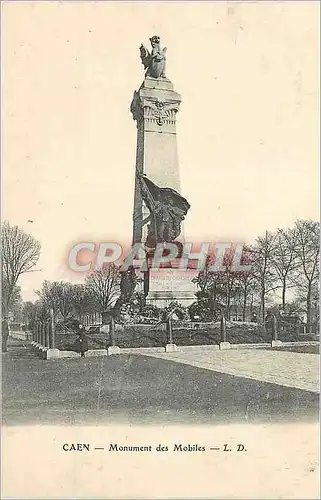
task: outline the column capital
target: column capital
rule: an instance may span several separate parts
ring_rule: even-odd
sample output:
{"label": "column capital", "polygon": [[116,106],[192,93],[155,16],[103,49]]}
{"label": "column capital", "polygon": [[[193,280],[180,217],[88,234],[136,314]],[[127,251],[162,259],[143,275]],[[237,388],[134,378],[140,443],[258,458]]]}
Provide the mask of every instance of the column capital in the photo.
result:
{"label": "column capital", "polygon": [[143,121],[148,124],[157,131],[161,132],[163,125],[172,126],[176,124],[176,113],[178,112],[181,101],[181,96],[172,90],[168,90],[159,88],[147,88],[142,86],[139,90],[134,92],[134,94],[130,109],[133,115],[133,119],[139,123]]}

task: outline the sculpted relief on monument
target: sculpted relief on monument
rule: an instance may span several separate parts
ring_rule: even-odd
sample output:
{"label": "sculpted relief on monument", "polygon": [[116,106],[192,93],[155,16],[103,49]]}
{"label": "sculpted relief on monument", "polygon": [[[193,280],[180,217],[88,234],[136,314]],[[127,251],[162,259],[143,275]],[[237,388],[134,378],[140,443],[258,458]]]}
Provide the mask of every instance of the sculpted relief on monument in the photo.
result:
{"label": "sculpted relief on monument", "polygon": [[139,175],[142,196],[143,200],[151,214],[143,221],[143,225],[149,222],[146,244],[149,248],[155,248],[157,243],[172,242],[181,234],[181,224],[185,217],[190,207],[188,201],[175,190],[171,188],[162,188],[153,183],[150,179],[143,175]]}
{"label": "sculpted relief on monument", "polygon": [[131,111],[133,115],[134,120],[140,121],[140,120],[144,119],[147,121],[155,121],[157,125],[161,126],[165,123],[174,124],[176,119],[176,114],[179,108],[179,104],[176,100],[176,102],[163,101],[157,98],[140,98],[139,92],[135,91],[133,100],[131,106]]}

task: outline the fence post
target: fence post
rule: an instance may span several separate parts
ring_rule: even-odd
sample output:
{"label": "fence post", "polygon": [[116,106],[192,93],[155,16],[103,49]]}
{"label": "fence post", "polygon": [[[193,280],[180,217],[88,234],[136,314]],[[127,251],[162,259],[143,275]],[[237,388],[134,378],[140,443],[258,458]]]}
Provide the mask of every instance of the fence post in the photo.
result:
{"label": "fence post", "polygon": [[226,337],[226,320],[224,314],[224,313],[221,314],[220,325],[220,342],[219,347],[221,350],[230,349],[231,346],[229,342],[227,342]]}
{"label": "fence post", "polygon": [[52,308],[51,307],[49,311],[50,315],[50,319],[47,323],[47,331],[46,329],[47,337],[47,346],[48,348],[46,352],[46,359],[59,359],[60,357],[60,350],[56,348],[55,337],[55,329],[54,316],[54,312]]}
{"label": "fence post", "polygon": [[46,330],[46,324],[43,320],[42,325],[42,343],[41,341],[42,346],[45,346]]}
{"label": "fence post", "polygon": [[115,320],[113,316],[111,315],[109,322],[109,327],[110,343],[111,343],[110,347],[107,348],[107,355],[120,354],[120,351],[121,353],[119,346],[116,345],[115,330]]}
{"label": "fence post", "polygon": [[111,315],[109,328],[110,340],[111,345],[113,348],[116,344],[115,339],[115,323],[113,315],[112,317]]}
{"label": "fence post", "polygon": [[275,315],[273,315],[272,320],[272,339],[274,340],[278,340],[278,327],[277,320]]}
{"label": "fence post", "polygon": [[220,341],[225,343],[226,341],[226,321],[224,316],[222,313],[220,323]]}
{"label": "fence post", "polygon": [[172,318],[168,317],[166,324],[167,341],[169,344],[173,344],[173,339],[172,326],[171,319]]}
{"label": "fence post", "polygon": [[48,347],[49,348],[50,329],[50,323],[48,320],[45,325],[45,347]]}
{"label": "fence post", "polygon": [[271,345],[272,347],[276,347],[282,344],[283,343],[279,340],[278,339],[278,323],[275,314],[273,314],[272,319],[272,340]]}
{"label": "fence post", "polygon": [[40,322],[38,319],[37,324],[37,343],[39,344],[41,343],[40,332]]}
{"label": "fence post", "polygon": [[55,332],[54,313],[52,307],[50,310],[50,316],[49,341],[49,347],[50,349],[54,349],[55,347]]}
{"label": "fence post", "polygon": [[165,352],[172,352],[177,351],[177,346],[174,344],[173,339],[173,331],[172,326],[171,317],[169,316],[166,321],[166,327],[167,343],[165,347]]}

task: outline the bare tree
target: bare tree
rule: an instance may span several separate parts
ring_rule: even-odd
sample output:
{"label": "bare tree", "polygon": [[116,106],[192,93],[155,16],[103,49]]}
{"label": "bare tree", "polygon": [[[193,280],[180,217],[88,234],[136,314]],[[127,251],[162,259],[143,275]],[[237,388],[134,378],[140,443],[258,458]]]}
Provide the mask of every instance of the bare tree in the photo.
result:
{"label": "bare tree", "polygon": [[73,309],[73,287],[72,283],[60,281],[52,282],[45,280],[42,285],[42,288],[36,292],[45,306],[46,306],[48,310],[51,308],[53,309],[55,318],[59,312],[65,321],[72,315]]}
{"label": "bare tree", "polygon": [[23,303],[22,312],[22,316],[23,320],[28,326],[31,330],[33,328],[36,318],[37,309],[36,305],[32,302],[31,301],[27,301]]}
{"label": "bare tree", "polygon": [[97,302],[91,291],[86,287],[82,284],[74,284],[72,292],[72,304],[75,312],[78,317],[79,321],[82,323],[86,314],[95,312],[97,309]]}
{"label": "bare tree", "polygon": [[265,323],[266,301],[268,293],[277,289],[279,287],[276,283],[276,274],[272,264],[273,253],[275,246],[275,235],[267,230],[263,236],[257,238],[255,246],[251,248],[252,259],[252,270],[254,279],[258,285],[260,298],[260,303],[261,319],[263,323]]}
{"label": "bare tree", "polygon": [[58,307],[59,311],[62,316],[64,321],[65,321],[72,316],[74,308],[73,305],[73,290],[74,286],[70,283],[61,281],[56,284],[58,295]]}
{"label": "bare tree", "polygon": [[237,273],[234,271],[233,266],[234,252],[235,250],[232,246],[225,254],[223,261],[223,265],[225,266],[225,270],[222,274],[222,290],[224,291],[225,299],[225,311],[226,317],[229,321],[230,317],[231,303],[231,299],[236,296]]}
{"label": "bare tree", "polygon": [[224,283],[223,273],[214,271],[209,268],[214,264],[215,260],[215,253],[212,253],[207,256],[206,262],[204,267],[193,280],[194,284],[195,282],[200,289],[197,293],[198,300],[206,298],[210,306],[210,308],[213,312],[217,309],[219,309],[222,303],[225,298],[225,294],[223,289]]}
{"label": "bare tree", "polygon": [[103,313],[111,309],[120,295],[120,287],[121,275],[117,266],[110,264],[104,266],[101,270],[93,271],[86,277],[85,284],[88,291],[93,294],[99,306],[100,312]]}
{"label": "bare tree", "polygon": [[[53,282],[46,280],[42,284],[41,290],[36,290],[36,294],[40,297],[40,301],[43,307],[45,307],[49,311],[50,308],[52,308],[54,312],[55,318],[59,311],[59,292],[57,282]],[[37,306],[40,312],[40,305]]]}
{"label": "bare tree", "polygon": [[295,249],[294,248],[295,255],[298,265],[294,278],[294,282],[296,285],[300,295],[305,294],[306,309],[308,330],[310,332],[312,331],[311,316],[311,312],[314,296],[318,291],[319,269],[320,234],[320,223],[310,220],[297,220],[294,227]]}
{"label": "bare tree", "polygon": [[282,289],[282,309],[285,310],[286,302],[286,292],[289,286],[289,281],[293,272],[297,266],[297,263],[295,257],[295,235],[293,229],[286,230],[278,229],[275,235],[274,242],[274,247],[270,257],[278,280],[280,281]]}
{"label": "bare tree", "polygon": [[17,226],[10,226],[9,222],[4,222],[2,229],[2,281],[6,284],[3,288],[5,292],[3,300],[4,311],[6,314],[9,312],[10,304],[14,290],[20,275],[29,271],[34,267],[38,260],[40,255],[40,243],[33,237],[25,232]]}
{"label": "bare tree", "polygon": [[35,302],[34,304],[35,308],[35,312],[34,321],[40,320],[41,321],[46,321],[50,319],[50,315],[49,310],[46,304],[40,299],[36,301]]}
{"label": "bare tree", "polygon": [[242,321],[246,321],[246,312],[252,295],[254,295],[255,288],[254,285],[254,280],[253,276],[251,272],[240,272],[237,276],[235,285],[236,289],[236,296],[240,299],[242,312]]}
{"label": "bare tree", "polygon": [[21,304],[22,303],[21,294],[21,290],[19,286],[15,285],[11,293],[9,301],[8,299],[9,295],[9,287],[7,279],[3,277],[1,285],[2,293],[1,292],[2,306],[3,310],[6,316],[9,313],[15,313]]}
{"label": "bare tree", "polygon": [[212,308],[214,310],[224,309],[227,319],[230,319],[231,305],[232,298],[235,298],[237,291],[237,282],[238,274],[234,269],[234,259],[235,247],[233,245],[225,251],[222,264],[224,270],[220,271],[212,270],[210,266],[214,266],[215,269],[216,256],[216,252],[209,254],[206,261],[205,267],[198,275],[193,281],[200,287],[201,295],[207,295]]}

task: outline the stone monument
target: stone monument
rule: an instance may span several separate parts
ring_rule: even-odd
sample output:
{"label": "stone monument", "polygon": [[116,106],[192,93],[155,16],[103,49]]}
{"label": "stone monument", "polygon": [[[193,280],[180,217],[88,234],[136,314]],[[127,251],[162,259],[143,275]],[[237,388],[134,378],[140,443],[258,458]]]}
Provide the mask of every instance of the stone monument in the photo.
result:
{"label": "stone monument", "polygon": [[[176,118],[182,98],[174,89],[173,83],[165,76],[166,64],[166,48],[161,48],[159,36],[150,37],[151,51],[141,44],[140,51],[140,57],[146,71],[144,80],[138,91],[134,91],[134,96],[130,108],[137,127],[136,169],[133,220],[133,244],[142,243],[151,256],[157,244],[169,242],[177,245],[180,252],[184,241],[184,233],[182,223],[190,207],[188,202],[181,194],[177,148]],[[175,300],[187,306],[195,300],[195,286],[186,272],[167,267],[155,272],[149,268],[144,274],[144,289],[148,303],[163,307]]]}

